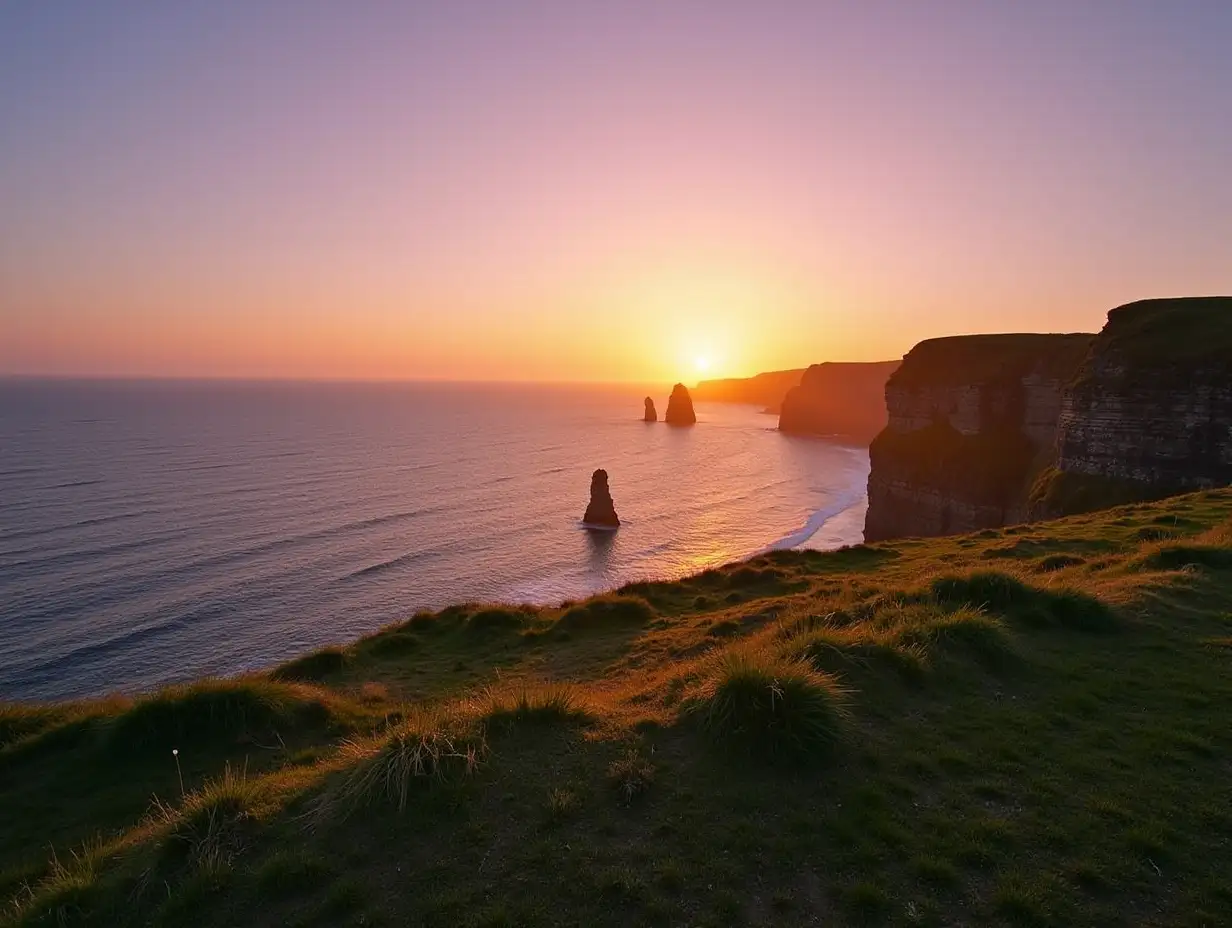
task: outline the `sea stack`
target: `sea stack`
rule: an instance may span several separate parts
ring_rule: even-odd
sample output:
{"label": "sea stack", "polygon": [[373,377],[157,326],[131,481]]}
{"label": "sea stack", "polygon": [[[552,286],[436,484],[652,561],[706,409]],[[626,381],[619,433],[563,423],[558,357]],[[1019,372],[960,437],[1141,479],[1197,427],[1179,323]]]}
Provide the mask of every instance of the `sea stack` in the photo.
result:
{"label": "sea stack", "polygon": [[658,421],[657,412],[652,398],[647,396],[644,401],[645,408],[643,421],[653,423]]}
{"label": "sea stack", "polygon": [[692,425],[696,423],[696,417],[691,398],[687,389],[683,384],[677,383],[673,388],[664,418],[665,423],[672,425]]}
{"label": "sea stack", "polygon": [[592,476],[589,503],[582,522],[589,528],[616,529],[620,524],[608,486],[608,475],[605,469],[597,469]]}

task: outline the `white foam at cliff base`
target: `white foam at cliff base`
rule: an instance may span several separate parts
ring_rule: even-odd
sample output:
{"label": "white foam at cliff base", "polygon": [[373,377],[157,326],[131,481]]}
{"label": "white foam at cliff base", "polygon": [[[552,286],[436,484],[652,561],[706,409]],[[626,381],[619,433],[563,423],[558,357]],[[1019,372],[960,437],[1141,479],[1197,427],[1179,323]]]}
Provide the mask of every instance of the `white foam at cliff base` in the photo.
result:
{"label": "white foam at cliff base", "polygon": [[831,505],[812,513],[800,529],[772,543],[761,550],[759,554],[777,550],[785,550],[797,547],[805,543],[824,527],[827,522],[860,504],[864,500],[865,491],[861,488],[845,495]]}

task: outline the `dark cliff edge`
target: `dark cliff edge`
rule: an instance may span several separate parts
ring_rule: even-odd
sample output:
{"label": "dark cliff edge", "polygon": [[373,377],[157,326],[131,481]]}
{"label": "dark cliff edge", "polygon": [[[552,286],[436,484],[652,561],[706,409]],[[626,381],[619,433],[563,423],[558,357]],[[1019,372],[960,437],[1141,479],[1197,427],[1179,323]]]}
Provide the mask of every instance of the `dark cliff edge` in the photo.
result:
{"label": "dark cliff edge", "polygon": [[883,362],[828,362],[810,366],[804,373],[799,385],[790,389],[783,400],[779,426],[781,431],[794,434],[835,436],[848,439],[859,444],[867,444],[887,425],[888,417],[884,398],[887,381],[899,368],[902,362],[896,360]]}
{"label": "dark cliff edge", "polygon": [[799,384],[804,373],[804,368],[762,373],[746,378],[731,378],[699,381],[692,393],[694,402],[718,402],[757,405],[762,407],[768,412],[777,414],[788,391]]}
{"label": "dark cliff edge", "polygon": [[961,533],[1028,520],[1032,487],[1039,475],[1054,462],[1057,428],[1065,386],[1073,379],[1091,347],[1093,334],[1009,334],[963,336],[926,340],[911,350],[885,385],[886,425],[870,446],[869,506],[865,531],[866,541]]}
{"label": "dark cliff edge", "polygon": [[1232,484],[1232,296],[1143,300],[1115,308],[1065,396],[1059,416],[1056,464],[1041,475],[1032,495],[1032,516],[1039,518],[1073,514],[1124,503],[1156,499],[1183,492]]}

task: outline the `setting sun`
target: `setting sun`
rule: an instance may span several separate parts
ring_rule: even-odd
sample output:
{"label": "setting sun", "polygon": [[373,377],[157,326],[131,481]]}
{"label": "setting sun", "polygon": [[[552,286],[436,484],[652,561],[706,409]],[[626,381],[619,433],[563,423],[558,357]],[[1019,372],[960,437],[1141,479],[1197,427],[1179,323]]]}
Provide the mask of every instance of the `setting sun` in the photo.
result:
{"label": "setting sun", "polygon": [[700,373],[706,373],[710,371],[712,364],[710,359],[705,356],[696,356],[694,359],[694,368]]}

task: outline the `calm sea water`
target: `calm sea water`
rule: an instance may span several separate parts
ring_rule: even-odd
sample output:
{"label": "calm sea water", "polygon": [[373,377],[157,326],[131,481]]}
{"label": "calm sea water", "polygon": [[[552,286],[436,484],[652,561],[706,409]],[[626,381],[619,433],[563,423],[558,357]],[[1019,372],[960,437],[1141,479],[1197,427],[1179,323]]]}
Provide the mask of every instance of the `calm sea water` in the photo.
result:
{"label": "calm sea water", "polygon": [[[555,603],[639,579],[676,577],[773,547],[833,547],[861,540],[868,463],[866,450],[777,433],[774,419],[749,406],[698,405],[698,426],[684,430],[639,422],[644,388],[532,386],[63,382],[0,380],[0,698],[52,699],[137,689],[206,674],[225,674],[266,666],[320,645],[350,639],[426,608],[470,599]],[[606,467],[623,527],[613,536],[596,536],[578,527],[595,467]]]}

